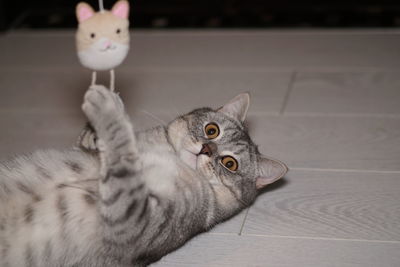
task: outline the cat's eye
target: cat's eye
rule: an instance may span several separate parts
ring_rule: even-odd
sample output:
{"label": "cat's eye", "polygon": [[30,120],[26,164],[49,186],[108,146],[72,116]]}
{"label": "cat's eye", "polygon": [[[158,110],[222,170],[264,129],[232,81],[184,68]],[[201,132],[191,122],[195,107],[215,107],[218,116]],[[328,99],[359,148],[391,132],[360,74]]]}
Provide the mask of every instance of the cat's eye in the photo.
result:
{"label": "cat's eye", "polygon": [[120,34],[121,33],[121,29],[118,28],[116,31],[117,34]]}
{"label": "cat's eye", "polygon": [[236,159],[231,156],[223,156],[221,160],[222,165],[228,169],[228,170],[232,171],[236,171],[238,168],[238,163]]}
{"label": "cat's eye", "polygon": [[90,36],[93,40],[96,36],[95,33],[91,33]]}
{"label": "cat's eye", "polygon": [[220,132],[218,125],[214,123],[210,123],[205,126],[205,133],[208,139],[214,139],[219,136]]}

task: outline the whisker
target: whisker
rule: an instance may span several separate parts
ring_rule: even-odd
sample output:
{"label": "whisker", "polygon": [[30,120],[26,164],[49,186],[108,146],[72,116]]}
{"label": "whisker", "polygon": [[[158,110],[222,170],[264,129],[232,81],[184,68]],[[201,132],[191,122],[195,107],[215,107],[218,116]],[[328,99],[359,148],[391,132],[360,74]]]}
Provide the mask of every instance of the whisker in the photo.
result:
{"label": "whisker", "polygon": [[167,125],[167,123],[163,120],[157,116],[145,110],[141,110],[139,111],[149,116],[155,120],[163,125]]}
{"label": "whisker", "polygon": [[177,106],[172,106],[172,107],[174,110],[177,116],[178,117],[179,117],[183,114],[175,107]]}

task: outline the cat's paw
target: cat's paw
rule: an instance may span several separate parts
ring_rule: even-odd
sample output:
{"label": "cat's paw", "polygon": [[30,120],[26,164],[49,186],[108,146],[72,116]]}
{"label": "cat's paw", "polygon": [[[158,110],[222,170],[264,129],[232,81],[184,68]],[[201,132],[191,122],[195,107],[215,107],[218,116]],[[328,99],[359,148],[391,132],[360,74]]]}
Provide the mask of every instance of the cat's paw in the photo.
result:
{"label": "cat's paw", "polygon": [[123,104],[119,96],[105,87],[101,85],[92,85],[86,93],[84,97],[84,102],[82,106],[82,109],[96,130],[100,125],[109,122],[107,121],[118,119],[124,112]]}

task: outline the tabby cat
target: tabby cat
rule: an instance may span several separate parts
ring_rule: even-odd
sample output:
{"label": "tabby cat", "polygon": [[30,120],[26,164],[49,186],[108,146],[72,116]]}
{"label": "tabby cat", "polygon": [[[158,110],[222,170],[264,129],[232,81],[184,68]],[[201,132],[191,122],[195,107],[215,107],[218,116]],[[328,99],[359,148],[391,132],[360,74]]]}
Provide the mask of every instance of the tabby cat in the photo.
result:
{"label": "tabby cat", "polygon": [[82,108],[95,132],[85,131],[80,140],[81,149],[72,149],[62,152],[53,150],[39,151],[27,156],[22,156],[0,165],[0,266],[52,266],[146,266],[181,246],[193,236],[232,216],[253,202],[261,188],[279,179],[288,171],[283,163],[266,158],[260,154],[248,135],[243,123],[249,106],[249,94],[241,94],[219,109],[201,108],[179,117],[165,126],[159,126],[149,130],[135,133],[119,96],[101,85],[90,86],[85,96]]}

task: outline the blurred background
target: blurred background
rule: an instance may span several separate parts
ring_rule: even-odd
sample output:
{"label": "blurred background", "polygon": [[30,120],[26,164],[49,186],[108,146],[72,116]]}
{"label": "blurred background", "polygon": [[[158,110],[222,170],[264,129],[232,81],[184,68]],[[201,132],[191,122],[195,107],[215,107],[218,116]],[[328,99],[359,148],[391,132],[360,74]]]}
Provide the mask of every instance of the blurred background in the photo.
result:
{"label": "blurred background", "polygon": [[[296,1],[284,0],[277,1],[259,0],[172,0],[135,0],[131,2],[132,7],[131,20],[134,28],[275,28],[301,28],[305,27],[318,28],[364,28],[368,27],[385,28],[400,27],[400,0],[350,0],[344,1],[330,0],[318,1],[300,0]],[[0,0],[0,30],[28,28],[74,28],[76,24],[74,13],[74,8],[79,1],[63,0],[46,0],[34,1],[12,0]],[[105,8],[110,8],[114,1],[105,0]],[[98,5],[97,0],[89,0],[88,2],[97,9]]]}

